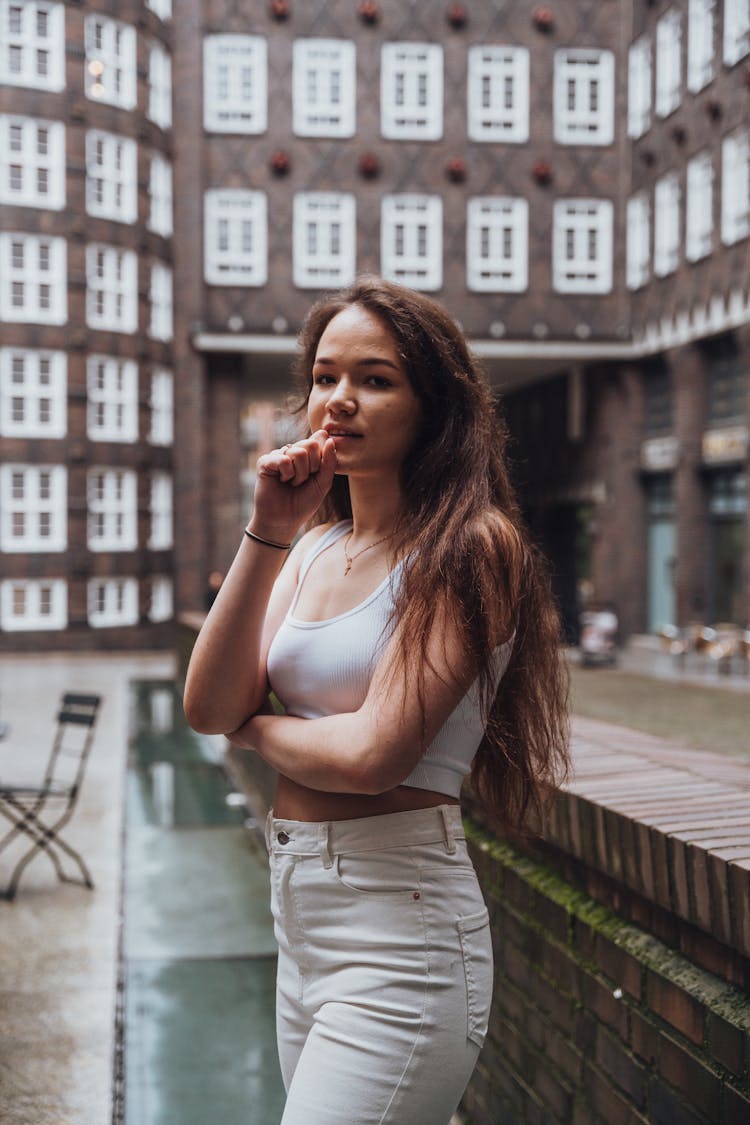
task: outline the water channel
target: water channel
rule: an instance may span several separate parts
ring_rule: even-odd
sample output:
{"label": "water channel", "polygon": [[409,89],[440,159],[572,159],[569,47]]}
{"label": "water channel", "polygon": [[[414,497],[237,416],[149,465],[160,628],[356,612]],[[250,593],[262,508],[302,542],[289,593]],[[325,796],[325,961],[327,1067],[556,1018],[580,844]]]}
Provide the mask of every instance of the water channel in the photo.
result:
{"label": "water channel", "polygon": [[123,1000],[122,1091],[125,1125],[199,1125],[218,1120],[224,1125],[273,1125],[281,1118],[284,1096],[276,1055],[274,1024],[275,947],[268,901],[268,876],[265,852],[255,832],[246,826],[247,811],[239,795],[232,793],[214,741],[194,734],[186,725],[174,683],[143,680],[131,685],[130,744],[126,805],[122,959]]}

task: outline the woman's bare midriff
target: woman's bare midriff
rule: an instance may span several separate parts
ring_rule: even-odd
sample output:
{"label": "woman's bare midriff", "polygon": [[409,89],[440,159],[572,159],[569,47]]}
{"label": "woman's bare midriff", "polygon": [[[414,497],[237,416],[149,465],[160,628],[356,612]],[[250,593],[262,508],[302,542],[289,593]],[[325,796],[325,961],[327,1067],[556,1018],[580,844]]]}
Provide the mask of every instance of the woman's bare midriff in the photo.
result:
{"label": "woman's bare midriff", "polygon": [[380,794],[371,795],[336,793],[327,793],[307,788],[279,774],[274,798],[273,809],[274,816],[281,819],[314,822],[355,819],[397,812],[427,808],[443,804],[460,804],[457,798],[436,792],[404,786],[400,786]]}

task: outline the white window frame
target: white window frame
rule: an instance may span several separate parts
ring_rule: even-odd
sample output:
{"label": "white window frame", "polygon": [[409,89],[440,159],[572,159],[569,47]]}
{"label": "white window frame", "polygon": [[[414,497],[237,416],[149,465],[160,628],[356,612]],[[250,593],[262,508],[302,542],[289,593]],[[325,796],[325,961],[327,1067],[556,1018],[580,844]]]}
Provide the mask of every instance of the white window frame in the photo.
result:
{"label": "white window frame", "polygon": [[[67,596],[67,581],[61,578],[41,579],[10,578],[0,582],[0,632],[18,632],[65,629],[68,623]],[[22,600],[22,611],[18,611],[16,604],[17,594]]]}
{"label": "white window frame", "polygon": [[681,191],[678,173],[670,172],[656,181],[654,189],[654,274],[658,277],[665,277],[676,269],[679,262],[680,252],[680,217]]}
{"label": "white window frame", "polygon": [[147,116],[153,122],[162,129],[169,129],[172,124],[172,73],[171,58],[168,52],[161,43],[154,41],[149,48],[149,59],[148,80],[149,86]]}
{"label": "white window frame", "polygon": [[665,118],[677,109],[681,101],[682,65],[682,14],[677,10],[671,7],[656,24],[655,111],[658,117]]}
{"label": "white window frame", "polygon": [[112,356],[95,354],[87,357],[87,437],[92,440],[134,443],[138,438],[138,369],[135,361]]}
{"label": "white window frame", "polygon": [[434,291],[442,288],[442,246],[443,240],[442,223],[443,209],[441,196],[405,193],[384,196],[381,205],[381,272],[384,277],[419,290]]}
{"label": "white window frame", "polygon": [[293,215],[293,283],[299,288],[311,288],[315,289],[348,285],[354,281],[356,269],[356,198],[352,193],[300,192],[294,196]]}
{"label": "white window frame", "polygon": [[150,285],[150,307],[149,336],[154,339],[167,342],[173,338],[173,274],[171,268],[161,262],[153,262],[151,266]]}
{"label": "white window frame", "polygon": [[731,66],[750,53],[750,0],[725,0],[724,11],[723,60],[727,66]]}
{"label": "white window frame", "polygon": [[204,72],[204,127],[207,132],[253,134],[264,133],[267,128],[268,79],[267,74],[267,42],[265,37],[237,34],[208,35],[204,40],[203,60]]}
{"label": "white window frame", "polygon": [[151,378],[150,397],[151,419],[148,441],[151,445],[171,447],[174,439],[174,381],[172,372],[163,368],[157,368],[152,373]]}
{"label": "white window frame", "polygon": [[65,125],[61,123],[44,119],[4,114],[0,116],[0,203],[57,210],[63,209],[66,201]]}
{"label": "white window frame", "polygon": [[166,238],[171,237],[173,233],[173,175],[171,163],[158,153],[153,153],[150,160],[149,189],[150,209],[147,223],[148,229]]}
{"label": "white window frame", "polygon": [[467,285],[470,290],[478,292],[524,292],[528,286],[528,200],[518,197],[486,196],[469,199],[467,205],[467,244],[466,251]]}
{"label": "white window frame", "polygon": [[584,198],[556,200],[553,210],[553,288],[560,293],[606,294],[612,290],[613,246],[613,204],[611,200]]}
{"label": "white window frame", "polygon": [[65,352],[11,347],[2,347],[0,351],[0,437],[63,438],[67,429],[67,356]]}
{"label": "white window frame", "polygon": [[160,19],[165,22],[170,20],[172,16],[172,0],[146,0],[146,7],[153,12]]}
{"label": "white window frame", "polygon": [[0,550],[7,553],[38,553],[61,552],[67,549],[67,469],[64,465],[44,464],[11,464],[0,465]]}
{"label": "white window frame", "polygon": [[138,580],[132,576],[127,578],[94,578],[89,580],[87,586],[87,595],[88,625],[94,628],[113,626],[129,626],[138,624]]}
{"label": "white window frame", "polygon": [[131,334],[138,329],[138,264],[135,252],[106,244],[92,243],[86,247],[87,292],[86,297],[86,321],[89,327]]}
{"label": "white window frame", "polygon": [[97,13],[85,17],[85,94],[89,99],[132,110],[136,105],[136,34],[133,26]]}
{"label": "white window frame", "polygon": [[154,623],[172,620],[174,616],[174,603],[173,582],[170,576],[162,575],[154,575],[151,579],[150,602],[148,616],[150,621]]}
{"label": "white window frame", "polygon": [[529,136],[529,51],[527,47],[498,45],[476,45],[469,48],[468,56],[467,105],[467,128],[470,139],[481,142],[525,143]]}
{"label": "white window frame", "polygon": [[381,45],[381,133],[385,139],[439,140],[443,133],[443,46],[433,43],[392,42]]}
{"label": "white window frame", "polygon": [[170,550],[173,546],[173,482],[170,474],[160,471],[155,471],[151,474],[150,489],[150,527],[148,545],[149,550]]}
{"label": "white window frame", "polygon": [[[65,89],[65,5],[61,3],[45,3],[32,0],[0,0],[0,72],[4,84],[58,91]],[[40,28],[39,16],[47,19],[46,35]]]}
{"label": "white window frame", "polygon": [[688,261],[696,261],[708,255],[712,251],[713,233],[713,162],[709,152],[702,152],[688,161],[686,167],[686,191],[685,254]]}
{"label": "white window frame", "polygon": [[652,46],[650,38],[644,34],[630,46],[628,56],[628,137],[635,138],[642,136],[648,129],[651,123],[652,99]]}
{"label": "white window frame", "polygon": [[67,245],[64,238],[20,232],[0,233],[0,321],[61,325],[67,322]]}
{"label": "white window frame", "polygon": [[750,234],[750,130],[744,130],[725,137],[722,143],[722,197],[721,236],[724,244],[731,245]]}
{"label": "white window frame", "polygon": [[554,138],[558,143],[569,144],[610,145],[614,138],[614,54],[607,50],[576,48],[568,48],[555,51],[554,68]]}
{"label": "white window frame", "polygon": [[99,130],[88,130],[86,136],[86,211],[90,215],[114,220],[132,225],[137,219],[137,146],[135,141],[124,136]]}
{"label": "white window frame", "polygon": [[649,280],[651,257],[650,240],[650,204],[647,192],[640,192],[628,199],[626,215],[626,283],[629,290],[638,290]]}
{"label": "white window frame", "polygon": [[715,48],[715,10],[716,0],[688,0],[687,73],[687,87],[689,91],[696,92],[702,89],[714,78],[715,72],[714,52]]}
{"label": "white window frame", "polygon": [[356,49],[353,41],[338,39],[295,39],[293,47],[293,130],[296,135],[318,137],[352,137],[356,132]]}
{"label": "white window frame", "polygon": [[137,549],[137,475],[135,470],[109,467],[93,466],[87,470],[87,548],[93,552],[127,552]]}
{"label": "white window frame", "polygon": [[207,284],[255,287],[266,284],[268,275],[267,197],[265,193],[243,189],[209,189],[204,197],[204,279]]}

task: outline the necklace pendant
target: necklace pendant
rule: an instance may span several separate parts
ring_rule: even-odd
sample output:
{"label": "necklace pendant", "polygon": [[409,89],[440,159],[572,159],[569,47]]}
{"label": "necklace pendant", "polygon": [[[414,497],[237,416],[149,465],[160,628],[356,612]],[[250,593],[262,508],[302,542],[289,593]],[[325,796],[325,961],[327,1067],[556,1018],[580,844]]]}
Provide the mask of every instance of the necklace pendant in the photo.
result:
{"label": "necklace pendant", "polygon": [[344,576],[347,576],[351,569],[353,559],[347,559],[344,574]]}

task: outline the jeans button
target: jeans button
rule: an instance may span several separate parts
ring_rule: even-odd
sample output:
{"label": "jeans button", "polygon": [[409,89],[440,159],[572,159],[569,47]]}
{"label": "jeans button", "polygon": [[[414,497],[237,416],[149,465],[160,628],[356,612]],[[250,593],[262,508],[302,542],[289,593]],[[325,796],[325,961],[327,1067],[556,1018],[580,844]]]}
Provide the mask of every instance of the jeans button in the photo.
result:
{"label": "jeans button", "polygon": [[280,831],[277,835],[277,840],[280,844],[284,845],[289,842],[290,838],[286,832]]}

